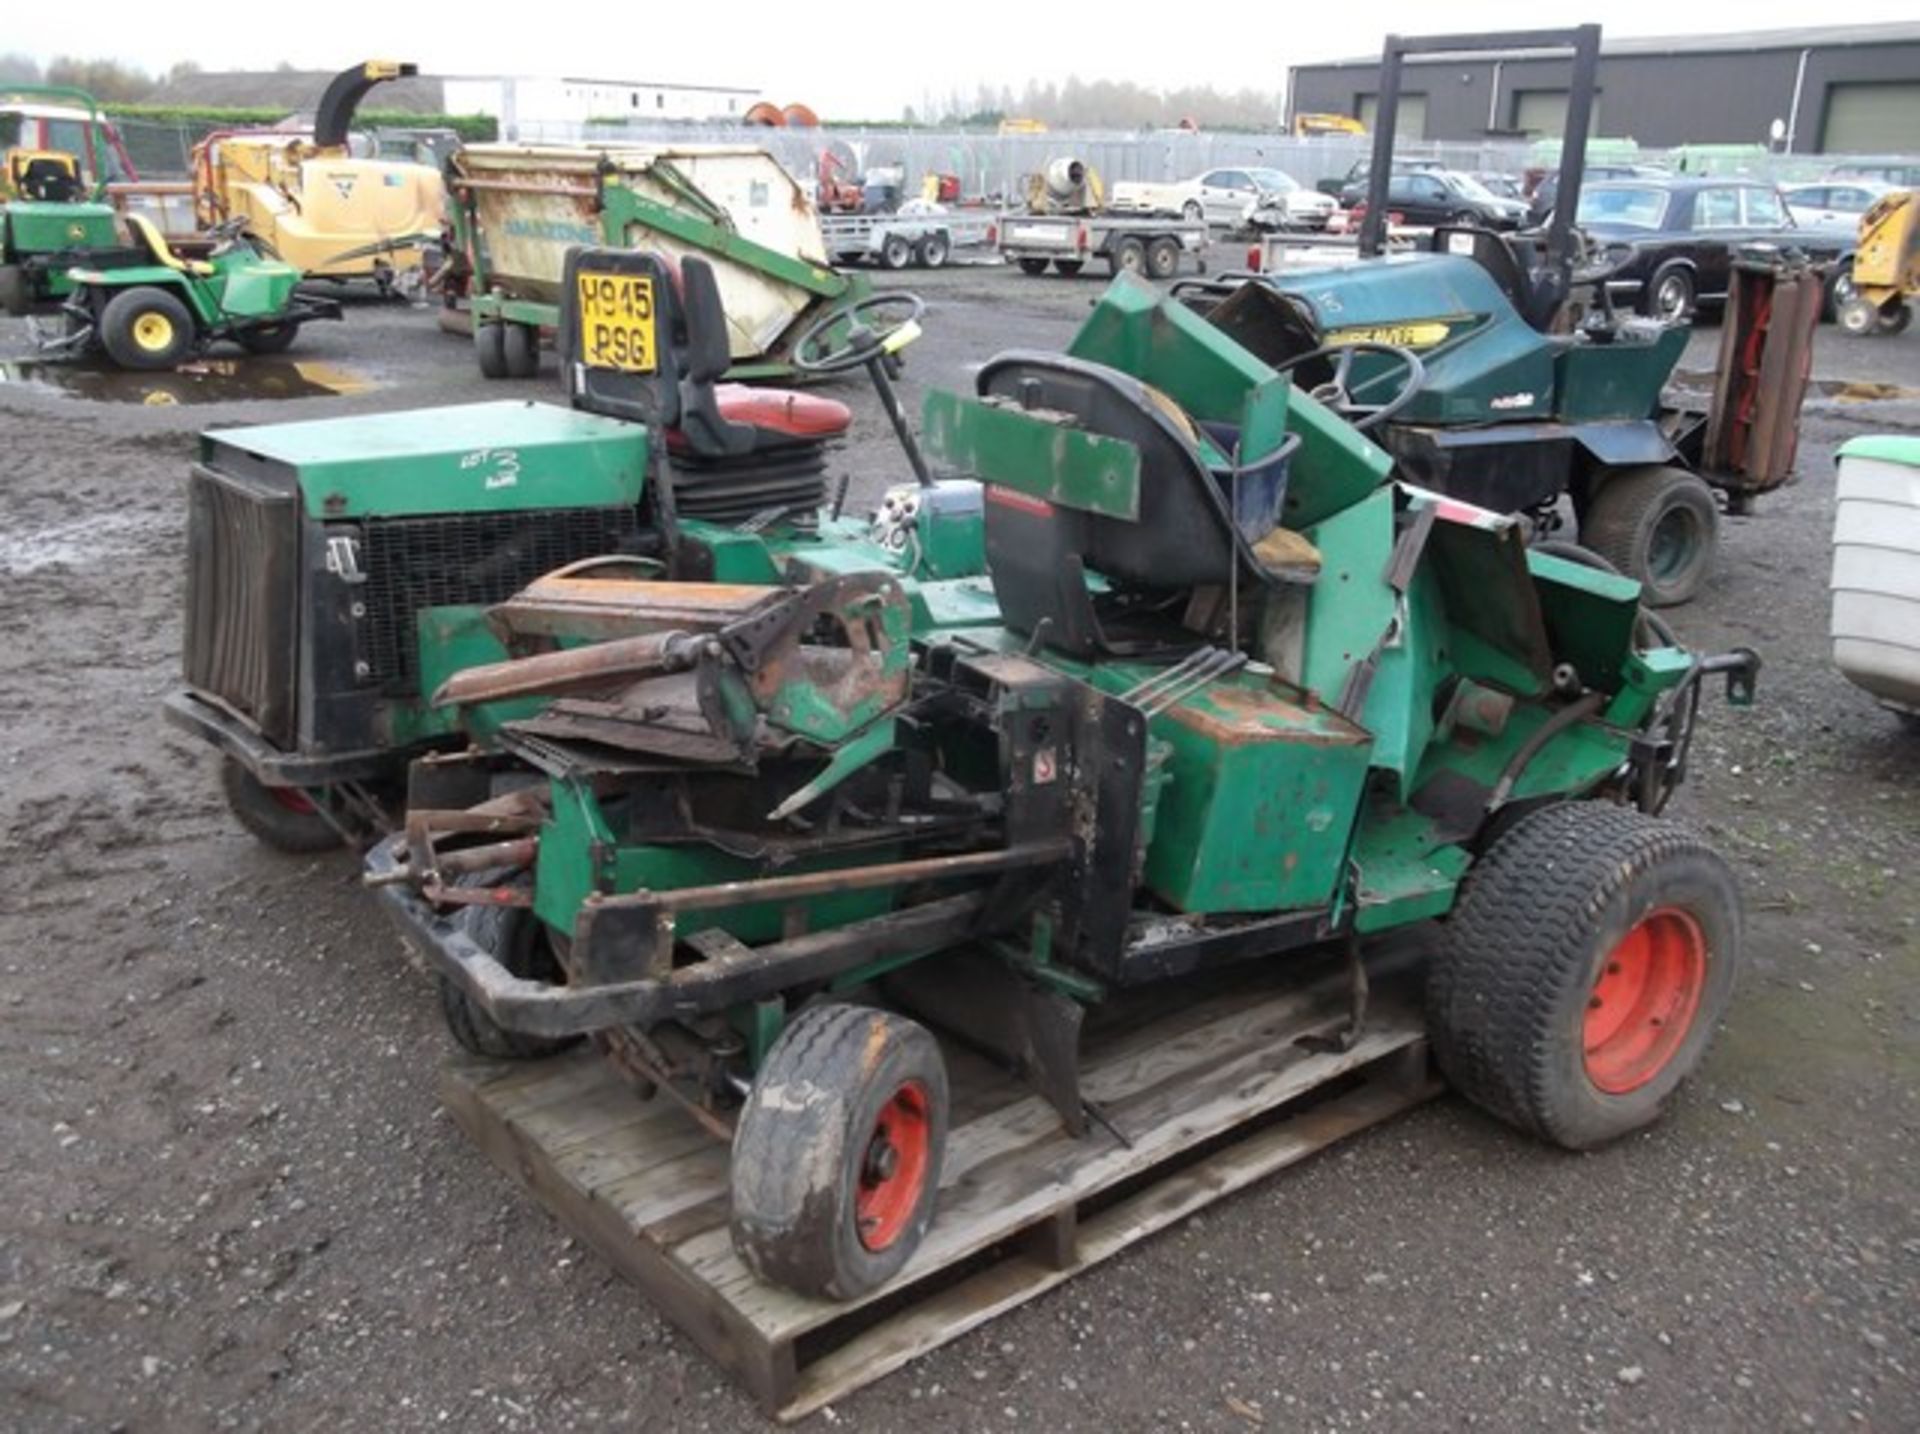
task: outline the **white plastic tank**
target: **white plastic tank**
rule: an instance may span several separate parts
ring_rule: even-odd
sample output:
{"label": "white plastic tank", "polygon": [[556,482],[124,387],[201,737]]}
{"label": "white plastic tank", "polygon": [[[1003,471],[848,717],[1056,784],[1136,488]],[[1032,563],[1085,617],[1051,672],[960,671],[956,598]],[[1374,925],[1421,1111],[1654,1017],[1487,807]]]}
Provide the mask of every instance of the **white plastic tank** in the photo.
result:
{"label": "white plastic tank", "polygon": [[1864,436],[1849,441],[1839,451],[1832,579],[1832,632],[1835,663],[1848,679],[1888,705],[1909,714],[1920,714],[1920,437]]}

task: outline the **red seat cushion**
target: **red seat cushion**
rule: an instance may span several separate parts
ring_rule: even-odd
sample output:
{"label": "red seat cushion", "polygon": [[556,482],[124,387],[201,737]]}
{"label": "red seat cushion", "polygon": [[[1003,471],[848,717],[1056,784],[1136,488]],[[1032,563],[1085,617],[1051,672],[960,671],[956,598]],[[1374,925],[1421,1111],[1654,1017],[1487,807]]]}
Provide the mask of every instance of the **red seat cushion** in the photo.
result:
{"label": "red seat cushion", "polygon": [[851,413],[846,405],[828,398],[788,390],[756,388],[738,384],[720,384],[715,391],[718,410],[725,419],[800,440],[825,438],[841,435],[850,427]]}

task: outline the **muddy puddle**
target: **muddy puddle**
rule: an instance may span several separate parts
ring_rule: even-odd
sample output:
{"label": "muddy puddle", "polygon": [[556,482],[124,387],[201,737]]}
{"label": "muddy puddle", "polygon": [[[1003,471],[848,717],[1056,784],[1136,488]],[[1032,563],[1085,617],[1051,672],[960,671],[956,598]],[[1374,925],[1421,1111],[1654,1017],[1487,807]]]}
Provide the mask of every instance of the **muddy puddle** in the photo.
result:
{"label": "muddy puddle", "polygon": [[89,401],[161,407],[243,401],[272,401],[356,394],[372,388],[370,379],[338,365],[319,361],[273,357],[199,359],[167,372],[139,373],[85,363],[41,360],[28,360],[0,363],[0,384],[57,393]]}
{"label": "muddy puddle", "polygon": [[[1885,382],[1824,379],[1813,379],[1808,382],[1808,394],[1845,402],[1920,401],[1920,388]],[[1711,371],[1683,369],[1674,371],[1672,382],[1676,387],[1712,393],[1715,377]]]}
{"label": "muddy puddle", "polygon": [[152,517],[138,513],[109,512],[40,527],[0,530],[0,576],[22,576],[50,568],[78,568],[96,565],[136,551],[151,532]]}

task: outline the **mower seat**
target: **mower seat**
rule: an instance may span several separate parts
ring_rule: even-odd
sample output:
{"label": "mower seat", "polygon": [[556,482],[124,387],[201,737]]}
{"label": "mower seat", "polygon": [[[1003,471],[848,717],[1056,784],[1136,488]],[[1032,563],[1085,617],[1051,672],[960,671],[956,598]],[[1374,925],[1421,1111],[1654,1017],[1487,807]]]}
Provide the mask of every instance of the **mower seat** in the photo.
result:
{"label": "mower seat", "polygon": [[84,189],[74,157],[63,152],[16,149],[7,152],[6,169],[11,188],[25,200],[52,203],[74,203],[83,197]]}
{"label": "mower seat", "polygon": [[153,221],[144,215],[130,213],[125,216],[128,227],[137,245],[145,249],[153,263],[197,278],[211,276],[215,271],[212,264],[203,260],[183,257],[175,252]]}
{"label": "mower seat", "polygon": [[722,425],[717,454],[709,454],[702,444],[711,444],[716,435],[715,424],[676,426],[667,431],[668,448],[677,455],[734,456],[747,452],[766,452],[790,446],[814,444],[844,435],[851,424],[851,409],[836,400],[789,390],[752,388],[738,383],[710,384],[713,412]]}
{"label": "mower seat", "polygon": [[1171,398],[1114,368],[1057,354],[1015,351],[1000,355],[983,367],[976,382],[980,397],[1015,402],[1023,409],[1061,415],[1084,432],[1128,442],[1140,455],[1139,509],[1134,521],[1037,499],[988,480],[985,509],[987,565],[1005,619],[1017,632],[1041,632],[1049,646],[1080,655],[1122,649],[1106,635],[1086,583],[1087,573],[1105,578],[1114,595],[1148,596],[1147,607],[1181,591],[1240,583],[1256,588],[1305,577],[1290,549],[1282,562],[1268,562],[1236,524],[1223,485],[1200,448],[1201,431]]}

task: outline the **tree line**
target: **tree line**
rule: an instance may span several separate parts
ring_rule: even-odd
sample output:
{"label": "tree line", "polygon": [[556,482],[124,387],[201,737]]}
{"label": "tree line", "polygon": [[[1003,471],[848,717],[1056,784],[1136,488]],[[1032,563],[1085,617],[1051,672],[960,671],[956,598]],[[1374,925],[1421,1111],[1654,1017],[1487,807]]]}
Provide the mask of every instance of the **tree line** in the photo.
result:
{"label": "tree line", "polygon": [[1030,80],[1017,92],[1010,86],[978,85],[971,94],[956,89],[945,94],[925,93],[918,104],[907,106],[903,118],[909,123],[949,126],[990,127],[1012,119],[1036,120],[1060,128],[1166,129],[1188,123],[1207,129],[1269,130],[1281,122],[1280,92],[1245,89],[1226,93],[1209,86],[1190,86],[1161,91],[1131,81],[1087,80],[1071,76],[1061,82]]}

